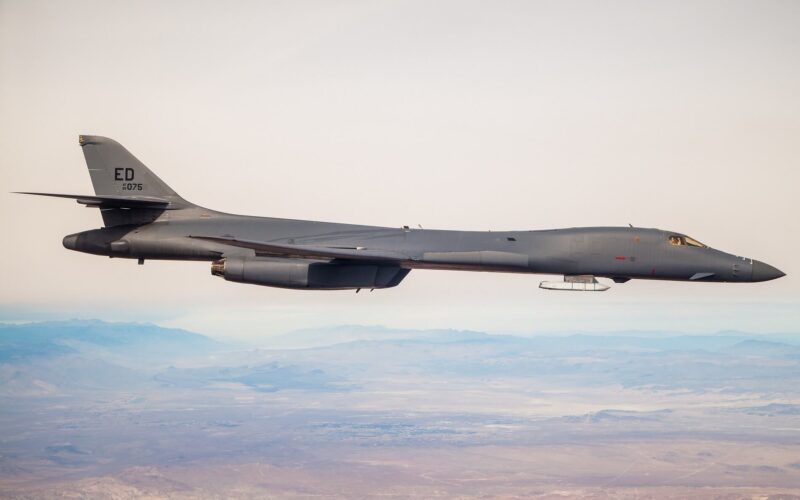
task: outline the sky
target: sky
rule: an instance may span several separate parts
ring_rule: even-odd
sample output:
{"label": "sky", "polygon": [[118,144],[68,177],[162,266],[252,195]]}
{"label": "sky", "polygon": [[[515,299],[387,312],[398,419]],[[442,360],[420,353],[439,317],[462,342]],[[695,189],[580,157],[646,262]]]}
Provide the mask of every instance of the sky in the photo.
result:
{"label": "sky", "polygon": [[[315,1],[232,2],[0,1],[0,260],[0,321],[75,318],[157,322],[217,336],[250,339],[301,328],[335,324],[371,324],[415,328],[457,328],[520,333],[629,330],[800,332],[800,286],[798,200],[800,135],[800,3],[792,1],[579,2],[575,1]],[[376,225],[475,230],[511,230],[626,224],[680,231],[721,250],[762,260],[786,272],[788,277],[762,284],[699,284],[632,281],[600,294],[539,291],[537,276],[416,270],[398,288],[371,293],[290,291],[229,283],[210,275],[208,263],[136,262],[73,253],[60,246],[63,235],[101,226],[100,214],[67,201],[13,195],[10,190],[92,194],[77,134],[103,135],[117,139],[186,199],[203,206],[234,213]]]}

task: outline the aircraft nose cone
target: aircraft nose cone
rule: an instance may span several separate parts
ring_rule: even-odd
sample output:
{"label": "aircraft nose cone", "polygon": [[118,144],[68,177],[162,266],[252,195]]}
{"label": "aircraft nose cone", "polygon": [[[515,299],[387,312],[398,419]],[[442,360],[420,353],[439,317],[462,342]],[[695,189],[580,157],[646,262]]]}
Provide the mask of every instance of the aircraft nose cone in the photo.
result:
{"label": "aircraft nose cone", "polygon": [[77,248],[77,244],[78,234],[72,234],[64,237],[62,242],[64,247],[71,250],[75,250]]}
{"label": "aircraft nose cone", "polygon": [[785,276],[785,273],[772,266],[757,260],[753,260],[752,269],[752,281],[757,282],[772,280]]}

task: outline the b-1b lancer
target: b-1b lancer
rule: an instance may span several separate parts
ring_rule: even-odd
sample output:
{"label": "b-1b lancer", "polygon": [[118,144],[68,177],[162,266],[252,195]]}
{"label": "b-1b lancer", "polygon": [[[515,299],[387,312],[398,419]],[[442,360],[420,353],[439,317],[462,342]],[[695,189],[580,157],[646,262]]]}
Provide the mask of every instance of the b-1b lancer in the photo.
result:
{"label": "b-1b lancer", "polygon": [[784,273],[762,262],[713,249],[682,233],[634,227],[599,227],[493,232],[414,229],[406,226],[394,228],[235,215],[209,210],[186,201],[115,140],[82,134],[79,138],[94,188],[95,195],[23,193],[74,199],[85,206],[100,208],[105,227],[65,236],[62,244],[68,249],[104,256],[137,259],[141,265],[147,259],[210,261],[212,274],[234,282],[303,290],[350,290],[390,288],[399,285],[412,269],[428,269],[564,275],[563,281],[543,281],[539,286],[545,290],[604,291],[609,287],[595,277],[609,278],[618,283],[639,279],[703,282],[760,282],[783,277]]}

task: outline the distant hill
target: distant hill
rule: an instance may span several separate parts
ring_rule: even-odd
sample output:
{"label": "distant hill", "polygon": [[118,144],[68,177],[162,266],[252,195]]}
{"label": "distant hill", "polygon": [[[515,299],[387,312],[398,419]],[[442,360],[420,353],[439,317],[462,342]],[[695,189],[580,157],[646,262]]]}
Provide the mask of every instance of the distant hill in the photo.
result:
{"label": "distant hill", "polygon": [[436,344],[479,343],[540,349],[550,351],[573,350],[577,348],[632,351],[697,350],[715,352],[728,350],[753,351],[763,350],[768,342],[778,352],[789,353],[795,351],[788,346],[800,346],[800,335],[785,334],[765,335],[729,331],[712,334],[691,335],[668,332],[645,332],[633,331],[627,332],[554,334],[525,336],[492,334],[476,331],[448,329],[421,330],[388,328],[383,326],[342,325],[336,326],[302,329],[264,339],[262,345],[269,349],[295,349],[327,347],[356,342],[421,343]]}
{"label": "distant hill", "polygon": [[287,349],[321,347],[358,341],[422,341],[430,343],[473,342],[496,340],[503,338],[502,336],[473,331],[448,329],[422,330],[389,328],[382,326],[348,325],[303,329],[265,339],[266,348]]}
{"label": "distant hill", "polygon": [[94,391],[141,387],[152,383],[153,373],[180,358],[200,357],[220,349],[223,345],[204,336],[183,330],[164,328],[148,323],[112,323],[95,320],[71,320],[21,324],[0,324],[0,396],[30,396],[53,395],[80,390]]}
{"label": "distant hill", "polygon": [[754,355],[784,357],[791,356],[796,357],[800,356],[800,346],[792,345],[785,343],[772,340],[768,341],[749,338],[741,341],[730,347],[725,351]]}
{"label": "distant hill", "polygon": [[739,332],[705,335],[615,333],[532,336],[495,335],[477,331],[442,329],[418,330],[352,325],[306,329],[263,339],[263,349],[239,349],[192,332],[144,323],[113,323],[91,320],[0,325],[0,396],[21,396],[150,387],[203,388],[232,384],[263,392],[292,390],[345,391],[357,384],[392,376],[510,378],[531,378],[556,385],[568,380],[593,385],[700,390],[725,388],[737,379],[737,390],[754,390],[767,381],[777,391],[793,379],[800,353],[795,335],[756,335]]}
{"label": "distant hill", "polygon": [[258,356],[276,356],[304,367],[322,367],[328,374],[359,378],[369,373],[373,377],[397,376],[494,378],[499,377],[531,378],[540,383],[547,380],[556,385],[568,380],[585,385],[614,385],[671,390],[676,389],[702,391],[712,388],[727,391],[736,379],[736,390],[754,390],[767,383],[777,391],[793,379],[798,355],[796,336],[786,334],[779,336],[727,332],[723,334],[691,335],[671,334],[638,336],[636,332],[535,336],[494,335],[471,331],[445,330],[408,330],[358,326],[342,326],[294,331],[276,338],[264,338],[265,350],[228,360],[242,364],[256,363]]}
{"label": "distant hill", "polygon": [[201,335],[178,329],[163,328],[150,323],[112,323],[95,320],[71,320],[20,324],[0,324],[0,362],[14,362],[31,358],[48,357],[91,351],[101,350],[124,355],[156,355],[160,357],[208,352],[220,348],[220,343]]}

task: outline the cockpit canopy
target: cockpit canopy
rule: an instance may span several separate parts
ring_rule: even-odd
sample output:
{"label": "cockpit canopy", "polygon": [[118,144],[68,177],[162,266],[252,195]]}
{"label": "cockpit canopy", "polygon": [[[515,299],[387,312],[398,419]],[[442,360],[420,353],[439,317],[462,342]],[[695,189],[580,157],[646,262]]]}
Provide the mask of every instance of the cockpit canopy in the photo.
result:
{"label": "cockpit canopy", "polygon": [[670,235],[668,238],[669,243],[674,246],[688,246],[702,248],[707,248],[707,246],[692,238],[684,235]]}

